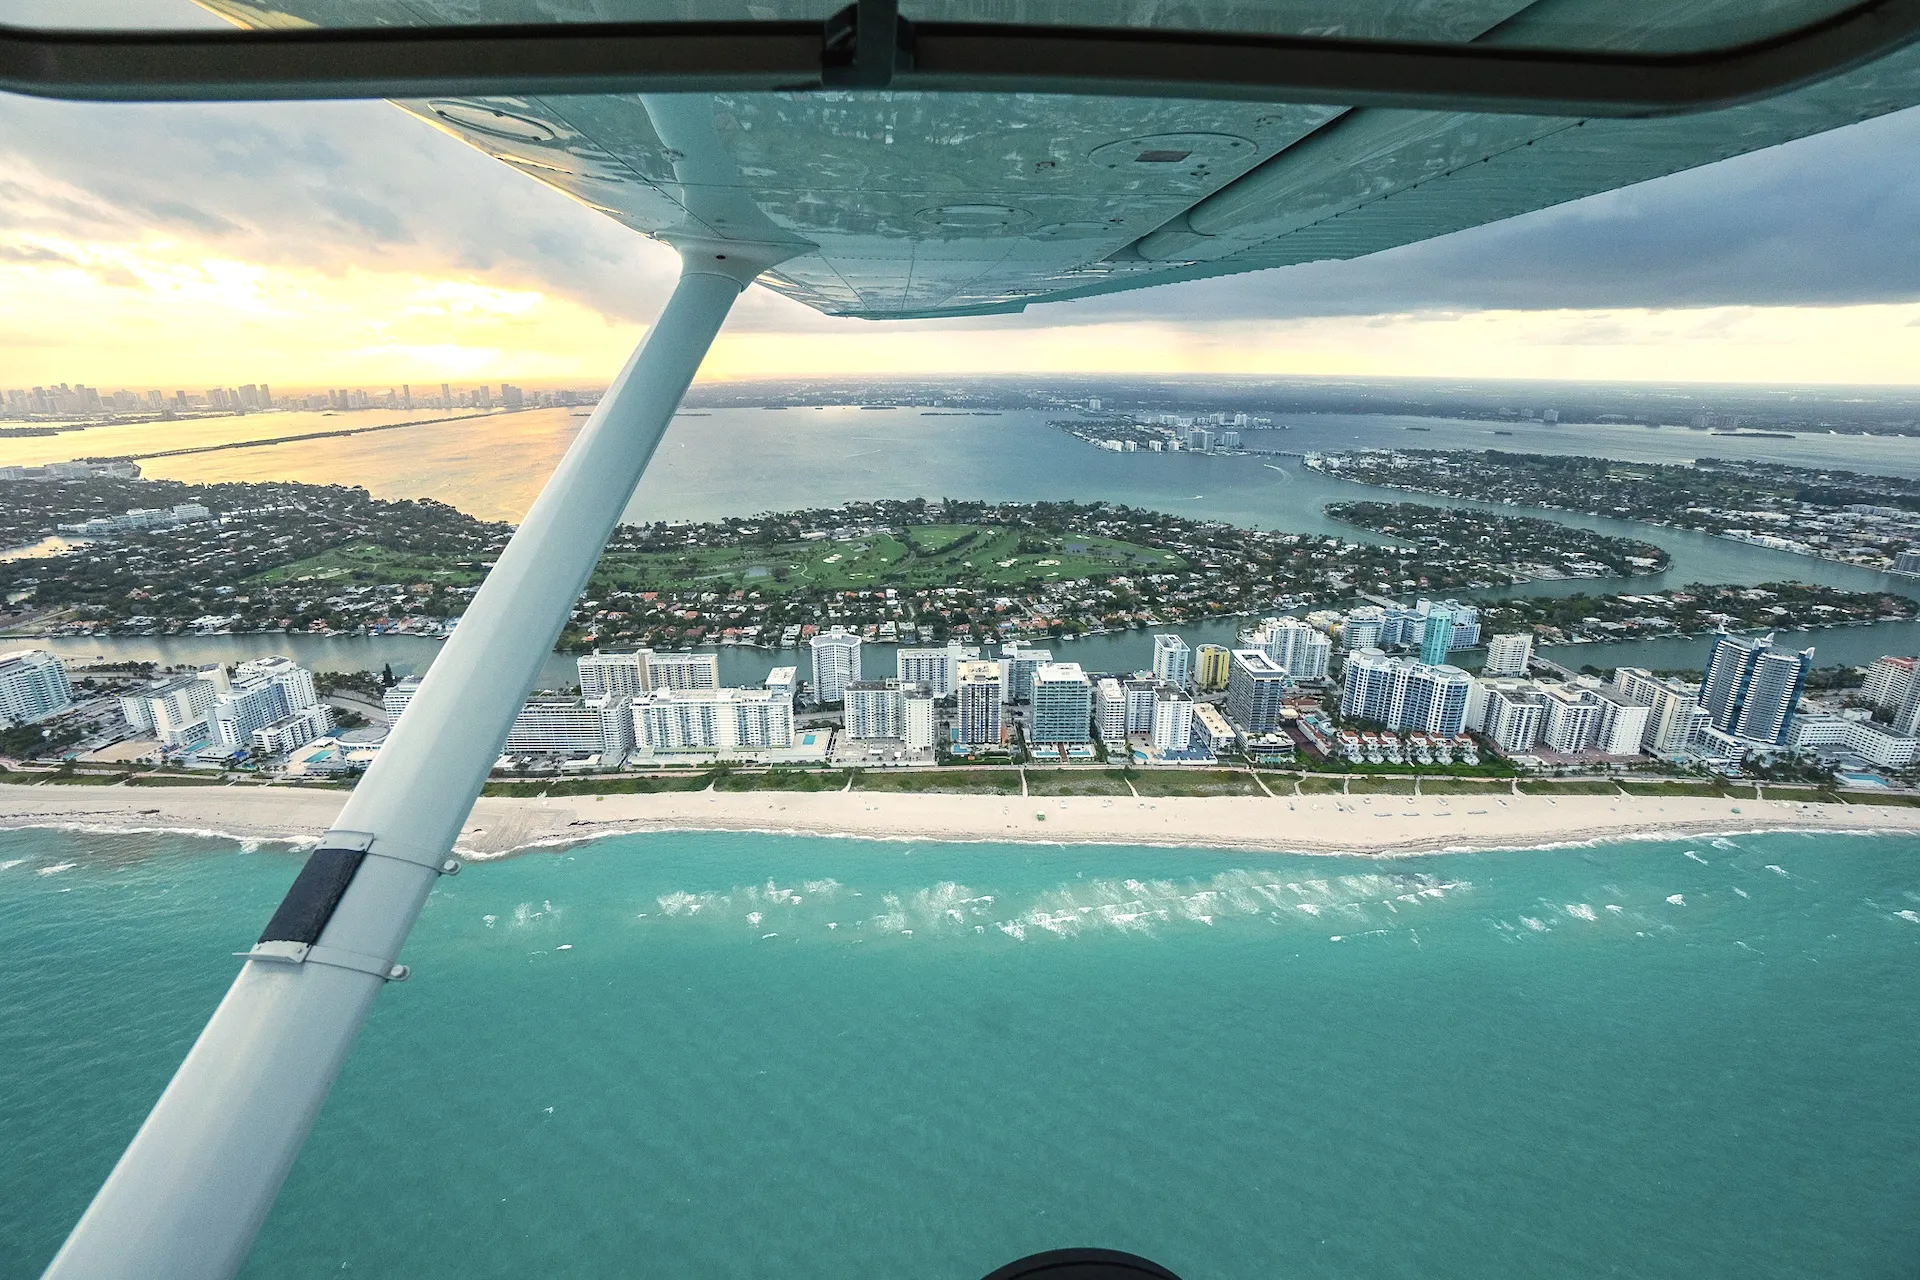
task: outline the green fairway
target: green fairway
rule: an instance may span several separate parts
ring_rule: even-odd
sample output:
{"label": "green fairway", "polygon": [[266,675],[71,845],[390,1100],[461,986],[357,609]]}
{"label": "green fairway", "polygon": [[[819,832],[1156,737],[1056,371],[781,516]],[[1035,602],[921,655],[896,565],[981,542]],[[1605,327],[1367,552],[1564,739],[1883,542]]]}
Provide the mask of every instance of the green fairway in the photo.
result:
{"label": "green fairway", "polygon": [[453,561],[432,555],[402,552],[363,542],[351,542],[322,551],[318,554],[259,574],[253,581],[272,585],[309,579],[317,583],[371,584],[431,582],[438,585],[469,586],[481,581],[486,569],[478,564],[459,567]]}
{"label": "green fairway", "polygon": [[1179,556],[1115,540],[993,526],[933,525],[911,527],[904,532],[845,540],[823,540],[663,552],[609,552],[602,560],[588,590],[599,595],[612,591],[749,589],[768,594],[891,587],[913,589],[965,584],[995,586],[1073,579],[1091,575],[1185,568]]}

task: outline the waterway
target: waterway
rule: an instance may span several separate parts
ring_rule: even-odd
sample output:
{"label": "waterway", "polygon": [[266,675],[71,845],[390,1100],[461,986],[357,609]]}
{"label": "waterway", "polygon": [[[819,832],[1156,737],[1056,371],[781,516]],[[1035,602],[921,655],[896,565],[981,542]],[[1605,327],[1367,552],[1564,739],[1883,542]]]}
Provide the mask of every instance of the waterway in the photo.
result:
{"label": "waterway", "polygon": [[[1298,458],[1100,451],[1045,423],[1053,414],[1021,411],[982,417],[828,407],[786,410],[722,409],[677,417],[626,514],[627,520],[708,519],[885,497],[1102,500],[1251,527],[1365,538],[1372,536],[1326,519],[1328,502],[1373,498],[1513,512],[1517,508],[1404,494],[1338,480],[1305,469]],[[438,499],[482,517],[517,521],[585,419],[567,410],[540,410],[291,444],[151,459],[146,474],[199,482],[272,479],[363,485],[380,497]],[[1707,452],[1920,475],[1920,440],[1826,435],[1790,441],[1710,436],[1683,428],[1527,426],[1381,416],[1303,415],[1284,419],[1289,429],[1248,434],[1255,448],[1301,451],[1356,447],[1504,448],[1594,453],[1641,461],[1678,461]],[[1915,580],[1688,532],[1570,513],[1525,509],[1524,514],[1658,543],[1673,556],[1666,573],[1629,580],[1632,588],[1655,591],[1697,582],[1809,581],[1852,590],[1916,591]],[[64,653],[186,662],[285,652],[324,669],[393,666],[397,674],[422,667],[439,643],[415,637],[269,637],[63,640],[53,647]],[[103,452],[108,431],[120,452],[146,452],[189,444],[179,423],[4,442],[0,462],[35,460]],[[191,430],[263,437],[310,429],[376,425],[380,414],[270,414],[186,424]],[[1911,632],[1876,628],[1813,632],[1822,662],[1862,660],[1913,646]],[[1059,646],[1092,669],[1131,669],[1143,664],[1151,642],[1137,632]],[[723,671],[740,680],[801,657],[795,651],[724,650]],[[1556,595],[1620,587],[1620,581],[1577,580],[1523,585],[1523,594]],[[1653,641],[1666,666],[1688,666],[1695,642]],[[1193,643],[1231,638],[1231,623],[1180,629]],[[570,661],[556,656],[542,683],[570,683]],[[882,670],[892,665],[883,649],[871,659]]]}

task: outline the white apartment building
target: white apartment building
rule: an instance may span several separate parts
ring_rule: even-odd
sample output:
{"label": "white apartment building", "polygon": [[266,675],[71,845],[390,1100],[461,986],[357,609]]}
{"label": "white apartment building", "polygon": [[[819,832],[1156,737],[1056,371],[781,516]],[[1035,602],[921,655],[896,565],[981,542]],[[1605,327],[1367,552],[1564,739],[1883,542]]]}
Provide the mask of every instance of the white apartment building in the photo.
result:
{"label": "white apartment building", "polygon": [[329,733],[335,725],[331,708],[322,702],[312,706],[292,712],[276,721],[253,731],[249,746],[257,754],[273,756],[283,755]]}
{"label": "white apartment building", "polygon": [[1207,703],[1194,703],[1193,708],[1192,735],[1200,744],[1217,753],[1232,749],[1237,741],[1237,734],[1227,720],[1214,705]]}
{"label": "white apartment building", "polygon": [[1489,642],[1487,659],[1482,673],[1486,676],[1525,676],[1530,662],[1534,638],[1531,633],[1494,635]]}
{"label": "white apartment building", "polygon": [[209,716],[216,700],[228,686],[225,668],[213,667],[192,675],[172,677],[154,682],[136,693],[121,696],[119,700],[122,715],[136,732],[153,735],[167,750],[205,742],[209,734]]}
{"label": "white apartment building", "polygon": [[1191,749],[1195,722],[1195,704],[1190,694],[1170,686],[1161,686],[1156,695],[1152,732],[1152,742],[1157,751],[1185,751]]}
{"label": "white apartment building", "polygon": [[1389,657],[1376,647],[1356,652],[1347,659],[1343,679],[1341,710],[1343,717],[1377,722],[1395,730],[1413,730],[1451,738],[1466,728],[1476,683],[1466,672],[1450,665],[1425,664],[1412,658]]}
{"label": "white apartment building", "polygon": [[576,660],[582,696],[589,699],[623,695],[630,698],[657,688],[696,689],[714,689],[719,687],[718,655],[713,653],[663,653],[646,648],[624,652],[594,652]]}
{"label": "white apartment building", "polygon": [[541,697],[528,700],[519,713],[505,743],[506,753],[596,755],[610,760],[624,755],[634,744],[631,700],[624,695],[599,698]]}
{"label": "white apartment building", "polygon": [[1487,696],[1484,734],[1504,752],[1511,754],[1523,754],[1530,751],[1539,741],[1545,725],[1547,709],[1545,696],[1530,687],[1502,685],[1491,689]]}
{"label": "white apartment building", "polygon": [[1111,676],[1100,679],[1094,690],[1094,717],[1101,740],[1111,744],[1125,741],[1129,731],[1127,694],[1120,681]]}
{"label": "white apartment building", "polygon": [[1053,660],[1051,650],[1030,648],[1017,641],[1009,641],[1002,645],[1002,656],[999,662],[1003,699],[1009,703],[1026,703],[1031,701],[1033,676],[1040,666],[1050,664]]}
{"label": "white apartment building", "polygon": [[902,739],[905,731],[905,697],[900,681],[896,679],[873,681],[856,681],[847,685],[843,692],[844,720],[847,735],[855,740]]}
{"label": "white apartment building", "polygon": [[1267,619],[1255,633],[1255,640],[1273,661],[1288,672],[1297,681],[1327,678],[1333,645],[1327,636],[1307,623],[1295,617]]}
{"label": "white apartment building", "polygon": [[977,648],[962,645],[957,641],[951,641],[943,648],[902,648],[896,651],[897,678],[902,685],[919,685],[929,688],[937,699],[950,696],[957,690],[959,665],[964,661],[979,659],[980,653]]}
{"label": "white apartment building", "polygon": [[777,696],[782,696],[791,699],[797,695],[798,685],[797,666],[779,666],[771,669],[763,683],[763,687]]}
{"label": "white apartment building", "polygon": [[689,690],[716,690],[720,688],[719,657],[714,653],[662,653],[649,650],[645,652],[647,688],[641,691],[664,689]]}
{"label": "white apartment building", "polygon": [[843,701],[847,686],[861,679],[861,636],[847,632],[844,627],[835,626],[830,631],[818,634],[811,639],[813,698],[821,704]]}
{"label": "white apartment building", "polygon": [[1912,767],[1920,757],[1920,738],[1896,732],[1887,726],[1865,719],[1837,716],[1812,716],[1796,718],[1791,743],[1797,749],[1843,750],[1880,767],[1898,769]]}
{"label": "white apartment building", "polygon": [[904,693],[903,741],[910,750],[930,750],[934,745],[937,734],[936,706],[938,701],[925,685],[908,685]]}
{"label": "white apartment building", "polygon": [[1700,702],[1697,690],[1675,682],[1654,677],[1645,669],[1622,667],[1615,672],[1615,689],[1623,701],[1649,707],[1650,711],[1643,741],[1644,750],[1663,756],[1683,754],[1699,741],[1705,728],[1711,724],[1711,716]]}
{"label": "white apartment building", "polygon": [[1029,719],[1028,742],[1038,744],[1086,743],[1091,740],[1092,684],[1078,663],[1047,663],[1033,673],[1032,705]]}
{"label": "white apartment building", "polygon": [[0,727],[37,723],[72,706],[71,689],[63,665],[53,653],[43,650],[14,650],[0,655]]}
{"label": "white apartment building", "polygon": [[1589,750],[1597,738],[1602,714],[1597,695],[1587,690],[1543,682],[1537,686],[1545,700],[1546,716],[1540,739],[1554,752],[1569,755],[1578,754]]}
{"label": "white apartment building", "polygon": [[1595,748],[1606,755],[1629,756],[1640,754],[1651,715],[1651,708],[1626,702],[1616,694],[1603,691],[1598,696],[1601,715],[1595,738]]}
{"label": "white apartment building", "polygon": [[1153,711],[1159,685],[1148,673],[1138,673],[1122,682],[1122,686],[1127,705],[1127,728],[1129,733],[1151,733]]}
{"label": "white apartment building", "polygon": [[997,744],[1002,740],[1002,699],[1001,663],[989,661],[964,661],[958,670],[956,705],[956,739],[958,743],[971,746]]}
{"label": "white apartment building", "polygon": [[228,750],[250,747],[255,732],[294,713],[313,707],[318,701],[311,673],[281,655],[236,664],[225,690],[215,698],[209,719],[210,737]]}
{"label": "white apartment building", "polygon": [[708,690],[655,689],[632,702],[633,737],[637,746],[652,752],[697,751],[723,751],[742,748],[784,748],[792,745],[794,733],[792,701],[765,689],[724,688]]}
{"label": "white apartment building", "polygon": [[1153,672],[1158,681],[1183,688],[1190,687],[1192,674],[1192,652],[1186,641],[1177,634],[1163,633],[1154,635]]}
{"label": "white apartment building", "polygon": [[1895,711],[1904,704],[1913,686],[1914,658],[1902,656],[1882,656],[1869,667],[1861,692],[1864,699],[1877,708]]}

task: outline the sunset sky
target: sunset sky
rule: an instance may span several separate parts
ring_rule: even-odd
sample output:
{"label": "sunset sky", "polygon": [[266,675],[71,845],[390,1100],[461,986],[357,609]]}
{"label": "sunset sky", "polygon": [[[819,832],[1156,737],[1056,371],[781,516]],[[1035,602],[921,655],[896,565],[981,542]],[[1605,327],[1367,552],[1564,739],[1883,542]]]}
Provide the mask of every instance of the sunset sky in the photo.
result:
{"label": "sunset sky", "polygon": [[[534,385],[602,383],[621,362],[663,301],[674,268],[670,252],[382,103],[103,107],[0,97],[0,388],[79,381],[104,387],[191,387],[264,381],[283,387],[516,381]],[[881,323],[827,319],[760,289],[743,300],[704,368],[709,379],[785,374],[1053,371],[1200,372],[1853,383],[1920,383],[1920,112],[1909,112],[1603,196],[1349,263],[1326,263],[1033,309],[1019,318]]]}

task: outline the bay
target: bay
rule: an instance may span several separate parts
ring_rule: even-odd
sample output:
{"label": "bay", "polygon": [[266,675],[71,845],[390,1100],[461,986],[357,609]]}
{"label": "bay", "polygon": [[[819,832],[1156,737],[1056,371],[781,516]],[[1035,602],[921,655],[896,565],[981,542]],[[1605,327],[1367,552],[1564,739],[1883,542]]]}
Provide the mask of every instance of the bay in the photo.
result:
{"label": "bay", "polygon": [[[837,407],[703,411],[676,417],[625,516],[630,520],[703,520],[885,497],[964,497],[1003,500],[1101,500],[1255,527],[1370,539],[1372,535],[1326,519],[1327,502],[1376,499],[1516,512],[1660,544],[1673,555],[1668,572],[1624,581],[1579,580],[1522,584],[1514,592],[1547,596],[1611,589],[1668,590],[1694,582],[1808,581],[1853,590],[1915,591],[1915,580],[1694,533],[1584,515],[1426,497],[1335,480],[1303,468],[1297,456],[1106,453],[1046,425],[1046,412],[959,416]],[[585,419],[565,410],[536,410],[332,439],[151,460],[147,474],[198,482],[271,479],[364,485],[380,497],[442,500],[484,518],[518,520]],[[1784,442],[1710,436],[1680,428],[1555,428],[1366,415],[1301,415],[1285,418],[1290,429],[1248,433],[1253,447],[1304,451],[1345,447],[1503,447],[1598,453],[1635,460],[1671,460],[1704,443],[1760,454]],[[393,668],[400,675],[423,672],[439,642],[415,637],[70,637],[45,642],[64,656],[189,663],[285,653],[320,670]],[[1841,463],[1899,474],[1920,473],[1920,442],[1909,438],[1823,436],[1811,439]],[[1151,640],[1141,631],[1058,645],[1062,655],[1097,670],[1133,670],[1149,664]],[[1814,632],[1814,644],[1839,643],[1821,662],[1860,661],[1917,647],[1910,633],[1897,626]],[[723,678],[756,684],[771,666],[806,661],[800,651],[722,650]],[[1647,641],[1650,665],[1685,668],[1700,642]],[[1230,643],[1234,623],[1171,628],[1195,643]],[[555,654],[540,681],[551,688],[573,683],[572,659]],[[301,414],[214,420],[223,432]],[[891,671],[891,652],[877,645],[869,653],[869,670]],[[358,413],[310,416],[330,427],[366,419]]]}
{"label": "bay", "polygon": [[[688,833],[614,839],[479,865],[437,887],[404,955],[414,980],[385,991],[243,1273],[248,1277],[550,1275],[975,1277],[1026,1251],[1094,1241],[1155,1256],[1190,1280],[1315,1276],[1861,1277],[1905,1274],[1920,1240],[1920,1099],[1909,1070],[1920,1025],[1920,840],[1784,833],[1377,861],[1118,848],[877,842]],[[298,854],[199,837],[26,831],[0,840],[0,1275],[35,1275],[106,1173],[232,977],[234,960],[295,874]]]}

